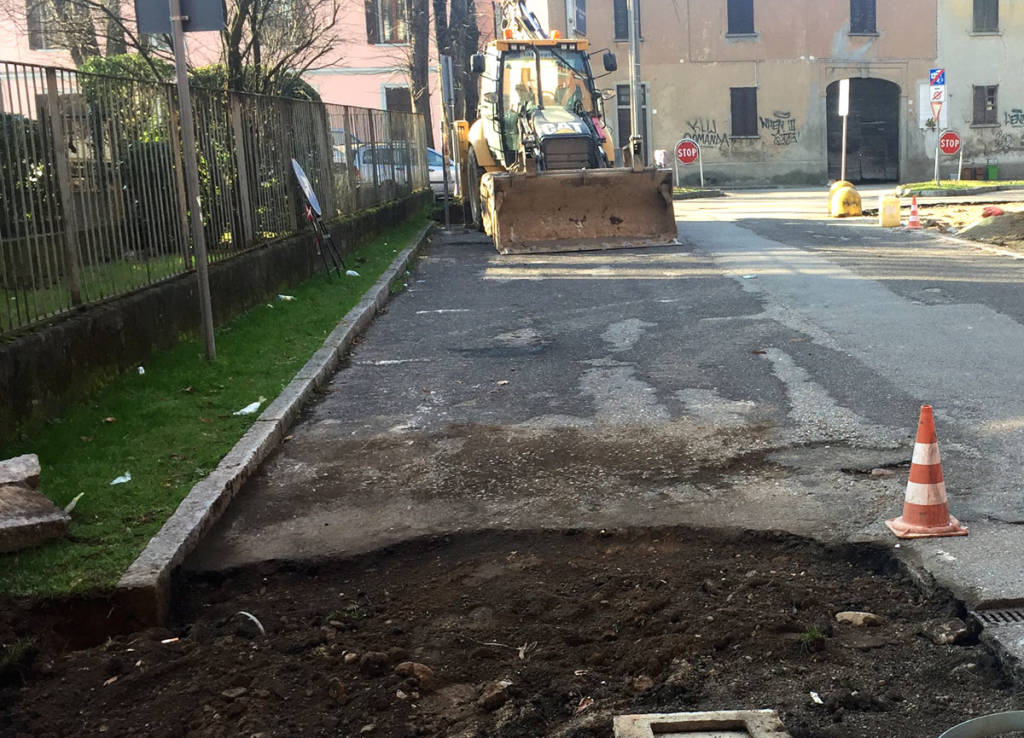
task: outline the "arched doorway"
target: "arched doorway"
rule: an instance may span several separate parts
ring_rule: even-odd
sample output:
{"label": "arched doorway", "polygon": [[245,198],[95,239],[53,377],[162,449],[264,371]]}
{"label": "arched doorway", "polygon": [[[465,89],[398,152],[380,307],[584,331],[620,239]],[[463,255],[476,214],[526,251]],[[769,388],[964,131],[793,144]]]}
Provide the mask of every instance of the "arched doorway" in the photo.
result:
{"label": "arched doorway", "polygon": [[[882,79],[868,78],[851,78],[847,144],[847,180],[854,182],[880,182],[899,181],[899,133],[900,89],[897,84]],[[826,97],[828,170],[829,179],[839,179],[841,170],[842,120],[838,114],[839,81],[828,85]]]}

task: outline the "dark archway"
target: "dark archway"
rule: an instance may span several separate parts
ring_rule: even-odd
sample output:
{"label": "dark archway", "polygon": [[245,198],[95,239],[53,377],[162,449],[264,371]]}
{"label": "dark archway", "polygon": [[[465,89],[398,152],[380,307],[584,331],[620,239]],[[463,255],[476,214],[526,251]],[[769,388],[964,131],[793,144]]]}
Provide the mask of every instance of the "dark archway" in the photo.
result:
{"label": "dark archway", "polygon": [[[876,78],[851,78],[850,83],[850,102],[847,143],[847,180],[854,182],[882,182],[899,181],[899,137],[900,87],[894,83]],[[830,179],[839,179],[841,170],[842,120],[838,114],[839,81],[828,85],[826,97],[828,173]]]}

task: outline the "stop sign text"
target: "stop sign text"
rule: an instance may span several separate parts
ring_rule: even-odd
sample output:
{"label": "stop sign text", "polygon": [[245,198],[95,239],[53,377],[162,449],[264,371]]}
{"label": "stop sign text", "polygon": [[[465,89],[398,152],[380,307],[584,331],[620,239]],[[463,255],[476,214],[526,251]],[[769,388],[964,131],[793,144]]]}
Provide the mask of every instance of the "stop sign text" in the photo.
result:
{"label": "stop sign text", "polygon": [[678,161],[683,164],[690,164],[697,160],[699,153],[699,146],[693,139],[682,139],[677,144],[675,148],[675,155]]}
{"label": "stop sign text", "polygon": [[939,147],[942,152],[947,155],[952,155],[958,153],[962,144],[960,136],[955,131],[947,131],[941,135],[939,142]]}

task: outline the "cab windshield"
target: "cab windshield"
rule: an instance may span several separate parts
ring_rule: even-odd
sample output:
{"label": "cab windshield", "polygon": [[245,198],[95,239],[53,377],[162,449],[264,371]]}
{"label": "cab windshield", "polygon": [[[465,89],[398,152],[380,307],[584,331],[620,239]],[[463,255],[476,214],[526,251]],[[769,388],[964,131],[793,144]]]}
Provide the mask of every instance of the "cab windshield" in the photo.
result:
{"label": "cab windshield", "polygon": [[[506,51],[502,56],[503,112],[508,113],[518,111],[522,106],[533,107],[560,107],[572,112],[582,108],[583,112],[592,113],[594,105],[593,97],[586,85],[587,73],[586,57],[582,51],[544,48],[531,49]],[[538,67],[540,76],[538,81]]]}

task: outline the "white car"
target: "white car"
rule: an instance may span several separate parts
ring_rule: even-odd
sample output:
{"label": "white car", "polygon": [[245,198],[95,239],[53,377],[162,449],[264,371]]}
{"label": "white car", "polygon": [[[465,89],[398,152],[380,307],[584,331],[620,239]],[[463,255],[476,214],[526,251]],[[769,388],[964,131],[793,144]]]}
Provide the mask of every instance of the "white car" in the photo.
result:
{"label": "white car", "polygon": [[[408,160],[406,146],[401,142],[395,142],[391,144],[359,145],[354,152],[354,164],[360,184],[372,184],[374,180],[374,168],[376,168],[377,184],[392,182],[402,185],[408,184]],[[435,197],[443,197],[444,191],[443,158],[441,154],[432,148],[427,148],[427,156],[429,183]],[[453,162],[449,162],[449,194],[455,194],[456,170]]]}
{"label": "white car", "polygon": [[[431,148],[427,148],[427,152],[430,186],[436,198],[443,198],[444,194],[444,180],[443,157],[439,152]],[[448,179],[449,195],[454,196],[457,190],[456,183],[456,169],[453,161],[449,160],[448,165],[449,172]]]}

